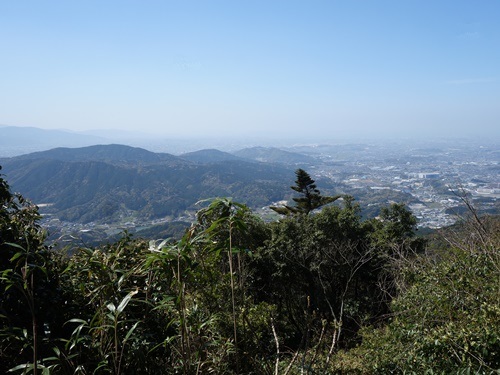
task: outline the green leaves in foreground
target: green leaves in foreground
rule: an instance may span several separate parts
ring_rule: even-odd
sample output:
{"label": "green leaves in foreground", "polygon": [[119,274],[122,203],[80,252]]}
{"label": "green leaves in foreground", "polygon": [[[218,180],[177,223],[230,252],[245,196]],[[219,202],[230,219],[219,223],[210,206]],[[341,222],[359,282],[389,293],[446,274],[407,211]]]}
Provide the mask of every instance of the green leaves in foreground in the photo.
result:
{"label": "green leaves in foreground", "polygon": [[[356,368],[359,373],[374,374],[401,373],[494,374],[500,373],[500,258],[498,236],[498,220],[496,225],[479,233],[472,232],[461,242],[455,242],[455,247],[441,251],[438,259],[428,254],[419,256],[411,262],[405,272],[409,285],[405,292],[393,301],[393,319],[386,327],[378,329],[367,328],[363,330],[363,343],[356,349],[339,355],[336,362],[340,370],[349,372]],[[471,240],[475,242],[471,247]]]}

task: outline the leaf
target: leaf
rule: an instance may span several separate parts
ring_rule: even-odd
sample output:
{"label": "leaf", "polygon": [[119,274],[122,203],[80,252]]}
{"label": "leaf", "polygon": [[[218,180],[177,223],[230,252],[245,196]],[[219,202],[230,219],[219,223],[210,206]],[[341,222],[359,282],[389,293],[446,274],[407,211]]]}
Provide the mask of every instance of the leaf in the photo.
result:
{"label": "leaf", "polygon": [[122,284],[125,280],[126,276],[124,273],[120,278],[117,283],[118,288],[120,289]]}
{"label": "leaf", "polygon": [[66,322],[69,323],[77,323],[84,324],[88,323],[86,321],[82,319],[81,319],[76,318],[72,319]]}
{"label": "leaf", "polygon": [[240,218],[239,220],[235,220],[233,223],[236,227],[238,229],[242,231],[246,231],[247,230],[247,226],[245,222],[243,222]]}
{"label": "leaf", "polygon": [[199,205],[206,202],[211,201],[213,201],[217,199],[218,198],[206,198],[208,199],[203,199],[196,202],[195,205]]}
{"label": "leaf", "polygon": [[208,233],[209,233],[217,229],[219,229],[219,225],[227,221],[227,218],[225,216],[214,221],[211,225],[206,231]]}
{"label": "leaf", "polygon": [[58,357],[60,357],[61,353],[60,349],[58,347],[54,347],[53,350],[55,352]]}
{"label": "leaf", "polygon": [[113,313],[115,313],[116,309],[115,305],[112,303],[107,304],[106,306],[108,309],[109,310]]}
{"label": "leaf", "polygon": [[10,260],[10,262],[13,262],[20,257],[24,255],[25,254],[21,252],[17,252]]}
{"label": "leaf", "polygon": [[14,243],[7,242],[3,244],[10,246],[15,247],[24,251],[26,251],[26,249],[18,244]]}
{"label": "leaf", "polygon": [[123,343],[124,343],[129,339],[133,332],[136,328],[138,326],[139,322],[136,322],[127,333],[124,339]]}
{"label": "leaf", "polygon": [[168,239],[166,239],[161,242],[160,243],[157,247],[158,249],[162,249],[165,245],[166,243],[167,245]]}
{"label": "leaf", "polygon": [[[125,308],[130,301],[133,296],[138,293],[137,289],[136,291],[132,291],[127,294],[120,303],[118,307],[116,308],[117,314],[120,314]],[[113,306],[114,308],[114,305]]]}
{"label": "leaf", "polygon": [[60,359],[59,357],[46,357],[42,359],[46,362],[52,361],[56,361]]}
{"label": "leaf", "polygon": [[[8,370],[8,372],[14,372],[20,370],[26,370],[33,369],[33,364],[29,363],[25,363],[14,367]],[[25,372],[26,374],[26,371]]]}

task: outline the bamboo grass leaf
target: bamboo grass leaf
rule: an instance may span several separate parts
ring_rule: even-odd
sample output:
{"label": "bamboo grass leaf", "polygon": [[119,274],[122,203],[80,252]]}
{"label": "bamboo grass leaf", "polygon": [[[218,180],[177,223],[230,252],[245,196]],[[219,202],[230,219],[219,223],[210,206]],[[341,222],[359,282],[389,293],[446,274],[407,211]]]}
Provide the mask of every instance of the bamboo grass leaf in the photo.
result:
{"label": "bamboo grass leaf", "polygon": [[26,249],[22,246],[18,244],[14,243],[6,242],[5,245],[6,245],[17,248],[21,250],[26,251]]}
{"label": "bamboo grass leaf", "polygon": [[139,322],[136,322],[127,333],[124,339],[123,343],[124,343],[129,339],[133,332],[136,328],[138,326]]}
{"label": "bamboo grass leaf", "polygon": [[114,304],[112,303],[108,303],[106,306],[108,309],[109,310],[113,313],[116,311],[116,308]]}
{"label": "bamboo grass leaf", "polygon": [[116,309],[117,314],[121,314],[134,295],[135,295],[139,292],[137,291],[131,291],[125,296]]}
{"label": "bamboo grass leaf", "polygon": [[24,255],[23,253],[19,252],[17,252],[10,260],[10,262],[14,262],[17,259]]}

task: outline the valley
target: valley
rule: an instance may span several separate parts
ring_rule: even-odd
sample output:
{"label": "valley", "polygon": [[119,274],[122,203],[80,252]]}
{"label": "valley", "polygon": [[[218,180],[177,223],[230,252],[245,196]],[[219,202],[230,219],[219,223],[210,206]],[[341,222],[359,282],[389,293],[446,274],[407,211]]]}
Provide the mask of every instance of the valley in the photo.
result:
{"label": "valley", "polygon": [[43,216],[42,224],[47,227],[52,239],[63,241],[91,238],[95,241],[102,241],[126,230],[141,236],[179,236],[195,218],[195,214],[203,205],[198,202],[221,196],[229,197],[248,206],[267,221],[278,220],[278,215],[269,209],[270,205],[291,200],[293,194],[288,187],[293,183],[294,169],[301,168],[307,170],[316,181],[321,192],[325,194],[349,194],[360,204],[364,217],[376,217],[381,207],[394,202],[405,203],[419,219],[418,227],[435,229],[453,224],[464,211],[463,197],[467,196],[479,212],[498,214],[500,193],[499,152],[496,143],[442,140],[425,142],[400,141],[347,144],[291,144],[284,147],[250,147],[230,152],[213,149],[205,149],[176,155],[165,152],[153,152],[137,147],[113,144],[78,148],[59,148],[0,159],[3,170],[13,189],[31,199],[38,205]]}

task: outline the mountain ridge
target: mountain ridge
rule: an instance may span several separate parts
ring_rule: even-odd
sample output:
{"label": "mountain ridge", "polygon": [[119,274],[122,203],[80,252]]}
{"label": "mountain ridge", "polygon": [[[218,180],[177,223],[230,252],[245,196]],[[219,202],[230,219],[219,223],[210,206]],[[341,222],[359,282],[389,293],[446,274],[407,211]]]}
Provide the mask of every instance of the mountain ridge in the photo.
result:
{"label": "mountain ridge", "polygon": [[0,156],[14,156],[31,152],[40,151],[62,146],[69,147],[80,147],[109,142],[106,138],[61,130],[45,129],[34,127],[21,127],[5,125],[0,127],[0,142],[1,152]]}
{"label": "mountain ridge", "polygon": [[294,152],[284,150],[274,147],[267,147],[257,146],[255,147],[246,148],[233,152],[233,155],[246,159],[250,159],[261,162],[285,164],[295,164],[306,165],[314,163],[316,159],[310,156]]}
{"label": "mountain ridge", "polygon": [[250,159],[242,158],[235,155],[231,153],[225,152],[215,149],[203,149],[196,151],[190,152],[179,155],[180,158],[193,162],[200,163],[209,163],[227,161],[253,161]]}
{"label": "mountain ridge", "polygon": [[169,154],[157,154],[138,148],[120,145],[100,145],[75,149],[59,148],[42,152],[0,159],[3,170],[13,189],[36,202],[47,204],[43,212],[65,221],[78,222],[114,222],[130,216],[140,219],[150,219],[181,216],[186,211],[196,211],[195,202],[220,196],[231,197],[252,207],[262,207],[282,198],[292,171],[286,167],[241,160],[227,160],[204,164],[191,162]]}
{"label": "mountain ridge", "polygon": [[165,153],[155,153],[139,147],[117,144],[101,144],[99,145],[94,145],[77,148],[59,147],[48,150],[36,152],[13,157],[19,159],[51,159],[65,161],[93,161],[116,162],[126,163],[133,162],[144,164],[150,164],[175,161],[181,163],[184,161],[182,159],[171,154]]}

